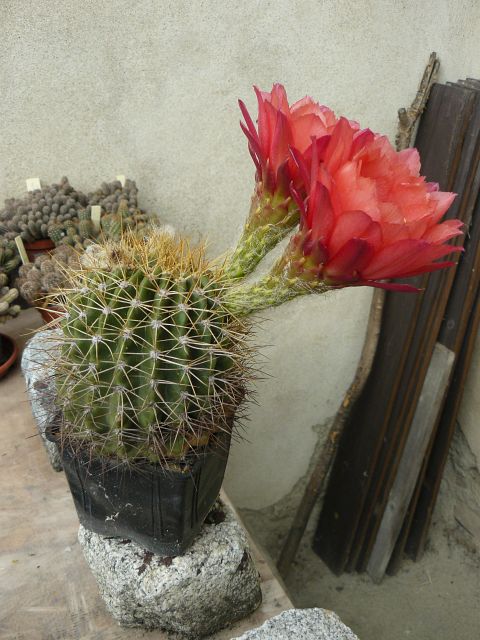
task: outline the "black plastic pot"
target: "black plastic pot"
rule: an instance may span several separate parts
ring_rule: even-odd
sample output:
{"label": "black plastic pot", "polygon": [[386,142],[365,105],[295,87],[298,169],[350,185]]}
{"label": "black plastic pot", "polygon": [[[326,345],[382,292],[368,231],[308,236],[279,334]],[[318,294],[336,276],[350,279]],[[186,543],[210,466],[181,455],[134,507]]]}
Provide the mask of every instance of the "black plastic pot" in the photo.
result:
{"label": "black plastic pot", "polygon": [[231,435],[226,434],[219,437],[218,442],[196,457],[188,472],[166,470],[160,466],[147,463],[130,467],[105,459],[90,460],[87,455],[82,456],[67,447],[63,447],[62,454],[63,464],[80,522],[85,527],[99,534],[133,540],[146,549],[156,554],[167,556],[182,555],[191,545],[220,492],[227,461]]}

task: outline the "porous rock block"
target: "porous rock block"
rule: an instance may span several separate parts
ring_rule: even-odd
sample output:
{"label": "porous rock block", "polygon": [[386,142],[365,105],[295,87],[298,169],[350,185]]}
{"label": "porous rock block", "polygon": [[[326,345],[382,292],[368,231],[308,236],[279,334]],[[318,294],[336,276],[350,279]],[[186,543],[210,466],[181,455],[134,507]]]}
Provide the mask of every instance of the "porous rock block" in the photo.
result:
{"label": "porous rock block", "polygon": [[219,502],[207,518],[201,532],[185,555],[172,558],[154,555],[132,541],[105,537],[92,532],[80,526],[79,541],[88,564],[98,583],[100,592],[111,615],[123,626],[130,627],[159,628],[186,638],[202,638],[252,613],[261,603],[260,579],[249,550],[245,532],[229,508]]}
{"label": "porous rock block", "polygon": [[349,627],[343,624],[337,615],[331,611],[319,608],[310,609],[294,609],[288,610],[266,621],[263,625],[231,640],[291,640],[295,638],[306,640],[359,640]]}
{"label": "porous rock block", "polygon": [[58,410],[55,405],[55,387],[51,365],[53,355],[60,346],[57,331],[47,330],[35,334],[25,347],[22,355],[21,366],[26,382],[27,392],[36,424],[45,446],[52,467],[57,471],[62,471],[61,457],[57,445],[47,440],[45,436],[46,429],[58,421]]}

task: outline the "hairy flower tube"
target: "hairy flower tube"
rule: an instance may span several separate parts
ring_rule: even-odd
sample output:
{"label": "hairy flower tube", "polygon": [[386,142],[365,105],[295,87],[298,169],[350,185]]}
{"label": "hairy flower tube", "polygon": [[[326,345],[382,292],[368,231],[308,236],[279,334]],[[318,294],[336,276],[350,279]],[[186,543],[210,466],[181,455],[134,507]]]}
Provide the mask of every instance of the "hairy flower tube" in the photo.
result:
{"label": "hairy flower tube", "polygon": [[258,122],[256,127],[243,101],[238,101],[245,122],[240,125],[247,138],[249,150],[256,168],[256,184],[249,215],[240,241],[228,264],[228,272],[233,278],[241,277],[251,272],[265,255],[299,222],[299,210],[297,204],[291,196],[290,187],[293,183],[297,192],[303,194],[305,190],[303,175],[290,153],[291,146],[308,155],[311,151],[312,138],[328,136],[334,129],[337,122],[334,112],[306,97],[289,106],[286,91],[282,85],[276,83],[270,92],[264,92],[255,87],[258,104]]}
{"label": "hairy flower tube", "polygon": [[[388,282],[391,278],[407,278],[453,265],[453,261],[441,259],[455,252],[463,251],[461,247],[447,244],[449,240],[461,234],[462,221],[454,219],[441,221],[456,195],[440,191],[437,184],[428,182],[420,174],[419,153],[414,149],[396,152],[386,137],[365,130],[361,131],[344,118],[340,118],[331,134],[315,140],[307,153],[293,148],[291,154],[307,188],[304,198],[292,183],[290,191],[300,210],[300,227],[292,237],[283,255],[268,275],[249,289],[245,284],[237,304],[248,298],[250,307],[261,308],[281,303],[303,293],[347,286],[366,285],[396,290],[417,291],[412,285]],[[262,298],[271,302],[267,305],[261,305]]]}

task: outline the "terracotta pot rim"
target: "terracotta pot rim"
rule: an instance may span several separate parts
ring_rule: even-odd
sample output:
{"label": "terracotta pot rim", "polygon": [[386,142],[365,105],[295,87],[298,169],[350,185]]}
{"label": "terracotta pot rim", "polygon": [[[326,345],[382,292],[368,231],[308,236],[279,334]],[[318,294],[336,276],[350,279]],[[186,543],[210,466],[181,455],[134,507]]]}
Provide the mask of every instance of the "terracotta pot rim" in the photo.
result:
{"label": "terracotta pot rim", "polygon": [[7,335],[0,332],[0,337],[3,341],[7,342],[10,346],[12,351],[9,357],[0,367],[0,379],[4,377],[8,371],[18,358],[18,347],[14,339]]}
{"label": "terracotta pot rim", "polygon": [[36,240],[32,242],[25,242],[24,245],[26,250],[31,250],[50,249],[55,247],[54,242],[49,238],[44,238],[42,239]]}
{"label": "terracotta pot rim", "polygon": [[51,321],[56,320],[60,318],[65,314],[65,310],[60,307],[56,305],[51,305],[45,304],[47,305],[36,306],[37,310],[40,314],[43,319],[46,323],[50,323]]}

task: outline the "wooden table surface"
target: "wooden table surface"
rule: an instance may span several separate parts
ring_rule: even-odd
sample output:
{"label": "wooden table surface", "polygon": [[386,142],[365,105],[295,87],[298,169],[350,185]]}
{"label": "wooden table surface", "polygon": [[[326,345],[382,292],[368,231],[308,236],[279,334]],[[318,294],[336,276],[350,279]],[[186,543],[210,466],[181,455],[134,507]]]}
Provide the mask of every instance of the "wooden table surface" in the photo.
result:
{"label": "wooden table surface", "polygon": [[[168,637],[160,631],[146,632],[139,629],[122,629],[109,615],[98,592],[96,582],[85,562],[77,540],[78,521],[64,475],[52,470],[32,417],[26,393],[24,380],[18,364],[0,383],[0,639],[5,640],[136,640],[140,638],[158,640]],[[252,543],[255,560],[261,575],[263,598],[262,606],[249,617],[212,637],[218,640],[230,639],[260,625],[267,619],[293,606],[266,559]],[[1,331],[15,337],[20,345],[24,344],[30,330],[39,326],[41,322],[36,310],[28,310],[15,320],[0,327]]]}

